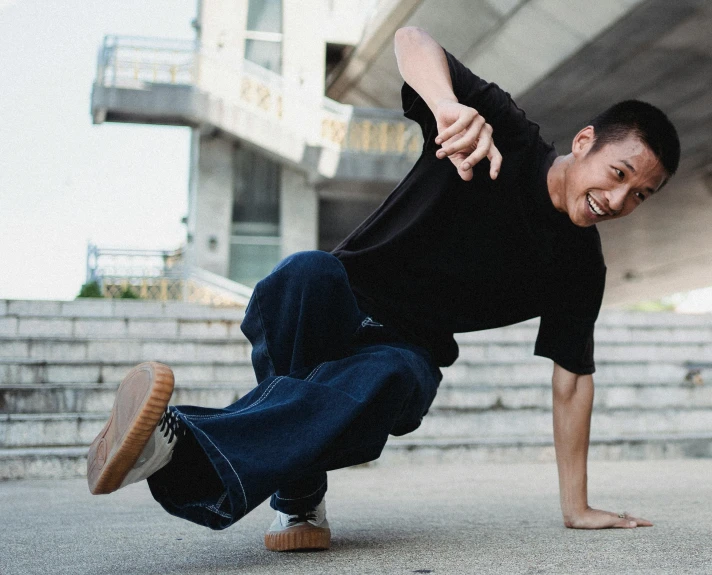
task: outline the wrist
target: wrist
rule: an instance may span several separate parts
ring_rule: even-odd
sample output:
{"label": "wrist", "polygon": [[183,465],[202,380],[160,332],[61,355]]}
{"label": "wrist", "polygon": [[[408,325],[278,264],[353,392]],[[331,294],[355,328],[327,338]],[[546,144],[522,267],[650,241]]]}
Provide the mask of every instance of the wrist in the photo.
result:
{"label": "wrist", "polygon": [[588,511],[590,510],[590,506],[584,505],[585,506],[568,507],[566,508],[562,507],[562,516],[565,524],[568,526],[569,524],[574,522]]}
{"label": "wrist", "polygon": [[430,100],[424,98],[426,103],[432,112],[437,118],[438,115],[438,111],[442,108],[452,104],[457,104],[458,100],[454,94],[450,92],[451,93],[440,94],[433,96],[432,95]]}

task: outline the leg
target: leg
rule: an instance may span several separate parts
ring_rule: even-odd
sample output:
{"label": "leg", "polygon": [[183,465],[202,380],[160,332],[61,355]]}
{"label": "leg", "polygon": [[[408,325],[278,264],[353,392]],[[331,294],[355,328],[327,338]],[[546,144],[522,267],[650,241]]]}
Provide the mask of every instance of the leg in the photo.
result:
{"label": "leg", "polygon": [[[253,346],[252,361],[257,381],[261,382],[271,376],[287,375],[299,370],[315,366],[324,361],[346,357],[363,315],[358,308],[342,264],[333,255],[319,251],[296,253],[279,263],[271,274],[256,285],[241,328]],[[273,509],[289,514],[303,513],[311,509],[322,500],[326,491],[326,472],[313,476],[293,478],[274,495],[271,502]]]}
{"label": "leg", "polygon": [[359,309],[350,287],[345,270],[337,258],[325,252],[311,251],[294,254],[282,261],[271,274],[257,284],[241,326],[242,330],[253,346],[252,362],[258,384],[271,376],[281,376],[347,355],[353,337],[364,315]]}
{"label": "leg", "polygon": [[355,349],[349,356],[285,376],[270,376],[254,390],[234,404],[222,410],[180,407],[176,411],[208,458],[220,479],[221,489],[197,489],[187,497],[181,486],[182,477],[192,475],[194,462],[188,457],[181,457],[179,444],[172,462],[148,479],[155,498],[171,513],[216,529],[222,529],[232,524],[275,492],[280,485],[289,486],[294,477],[314,477],[332,469],[363,463],[378,458],[390,433],[404,433],[417,427],[433,399],[439,382],[439,372],[431,365],[428,353],[414,346],[395,345],[368,345]]}

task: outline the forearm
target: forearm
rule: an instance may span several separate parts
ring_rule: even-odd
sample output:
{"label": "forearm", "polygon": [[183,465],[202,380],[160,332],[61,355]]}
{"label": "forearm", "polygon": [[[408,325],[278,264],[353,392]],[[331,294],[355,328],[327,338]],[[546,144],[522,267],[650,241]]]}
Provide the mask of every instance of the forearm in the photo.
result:
{"label": "forearm", "polygon": [[431,110],[435,112],[438,103],[445,100],[458,102],[454,93],[446,56],[441,46],[424,30],[414,27],[406,27],[398,30],[395,35],[395,51],[399,70],[404,80],[420,95]]}
{"label": "forearm", "polygon": [[565,524],[570,527],[573,518],[582,513],[588,508],[587,487],[587,461],[594,388],[592,376],[577,376],[556,365],[553,380],[553,404],[554,438],[559,478],[561,506]]}

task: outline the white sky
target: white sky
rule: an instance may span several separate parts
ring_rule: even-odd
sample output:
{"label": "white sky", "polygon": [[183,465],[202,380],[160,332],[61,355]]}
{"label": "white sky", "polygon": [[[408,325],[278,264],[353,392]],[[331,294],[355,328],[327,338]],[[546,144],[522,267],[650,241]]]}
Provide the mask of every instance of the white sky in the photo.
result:
{"label": "white sky", "polygon": [[174,249],[184,241],[185,229],[180,221],[187,211],[187,190],[189,158],[189,129],[108,123],[97,126],[91,124],[90,97],[96,66],[96,56],[104,35],[111,34],[193,39],[194,35],[190,23],[196,12],[196,0],[0,0],[0,249],[0,299],[74,299],[84,281],[87,241],[106,246]]}

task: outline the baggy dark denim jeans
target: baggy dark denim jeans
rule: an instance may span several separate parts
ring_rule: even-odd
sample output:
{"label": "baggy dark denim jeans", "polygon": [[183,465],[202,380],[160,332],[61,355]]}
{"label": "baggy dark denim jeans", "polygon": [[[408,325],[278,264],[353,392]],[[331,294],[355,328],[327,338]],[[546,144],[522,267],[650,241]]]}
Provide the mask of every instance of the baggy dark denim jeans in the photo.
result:
{"label": "baggy dark denim jeans", "polygon": [[172,408],[190,432],[178,443],[170,463],[147,480],[154,498],[170,513],[214,529],[225,529],[272,495],[271,507],[287,513],[298,513],[316,505],[327,491],[326,471],[377,460],[390,434],[401,435],[416,430],[433,400],[442,375],[424,348],[407,343],[393,330],[366,316],[358,307],[341,262],[331,254],[317,251],[297,253],[281,262],[270,275],[256,285],[241,328],[253,346],[252,360],[258,386],[224,410],[183,405]]}

